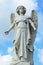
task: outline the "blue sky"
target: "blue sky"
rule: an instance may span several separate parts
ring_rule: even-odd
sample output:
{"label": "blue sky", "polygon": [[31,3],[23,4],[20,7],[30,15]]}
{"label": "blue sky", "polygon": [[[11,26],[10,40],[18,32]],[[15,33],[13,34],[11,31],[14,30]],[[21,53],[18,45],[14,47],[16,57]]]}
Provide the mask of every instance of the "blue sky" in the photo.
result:
{"label": "blue sky", "polygon": [[[0,0],[0,64],[3,65],[9,65],[12,58],[13,52],[12,54],[13,46],[14,32],[14,30],[11,31],[7,37],[4,33],[7,29],[8,29],[11,24],[10,23],[10,15],[12,12],[16,14],[17,16],[16,11],[17,6],[22,5],[24,5],[26,7],[27,11],[26,16],[28,12],[29,17],[31,13],[32,8],[33,9],[35,9],[37,13],[38,17],[38,27],[36,39],[34,43],[34,49],[35,47],[34,54],[34,65],[39,65],[37,64],[42,65],[43,65],[43,0],[22,0],[24,1],[20,0]],[[30,6],[30,4],[31,4],[31,5]],[[3,62],[3,63],[2,64],[2,62]]]}

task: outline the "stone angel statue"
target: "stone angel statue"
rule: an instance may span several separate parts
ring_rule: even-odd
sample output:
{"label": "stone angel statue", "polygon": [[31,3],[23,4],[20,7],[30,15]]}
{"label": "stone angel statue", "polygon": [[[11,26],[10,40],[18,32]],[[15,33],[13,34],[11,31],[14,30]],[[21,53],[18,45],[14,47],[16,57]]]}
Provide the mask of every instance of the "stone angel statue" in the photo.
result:
{"label": "stone angel statue", "polygon": [[15,32],[14,41],[13,40],[14,46],[14,61],[20,60],[23,61],[29,61],[31,65],[33,64],[33,51],[34,49],[33,44],[36,36],[37,28],[37,15],[35,11],[36,10],[32,10],[32,14],[31,17],[27,17],[25,16],[26,10],[27,9],[23,6],[18,6],[16,10],[18,15],[18,17],[14,17],[14,14],[11,14],[11,23],[12,23],[8,30],[4,33],[7,35],[14,27]]}

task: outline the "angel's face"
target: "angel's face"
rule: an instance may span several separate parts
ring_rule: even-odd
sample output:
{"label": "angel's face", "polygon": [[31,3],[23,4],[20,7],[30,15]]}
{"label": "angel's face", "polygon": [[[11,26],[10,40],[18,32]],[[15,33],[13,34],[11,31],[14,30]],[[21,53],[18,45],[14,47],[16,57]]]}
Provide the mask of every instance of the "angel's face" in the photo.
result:
{"label": "angel's face", "polygon": [[22,14],[23,16],[23,9],[20,9],[20,16]]}

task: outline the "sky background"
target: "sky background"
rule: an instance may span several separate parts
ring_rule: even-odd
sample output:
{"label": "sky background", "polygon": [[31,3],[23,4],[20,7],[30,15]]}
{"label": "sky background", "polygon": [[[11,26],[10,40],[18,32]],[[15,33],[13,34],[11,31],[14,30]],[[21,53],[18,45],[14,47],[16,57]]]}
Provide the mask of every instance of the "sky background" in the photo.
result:
{"label": "sky background", "polygon": [[16,11],[17,6],[21,5],[25,6],[27,10],[26,14],[27,16],[27,12],[29,17],[31,13],[31,10],[35,9],[37,13],[38,17],[38,28],[36,38],[34,44],[34,50],[35,48],[34,53],[34,65],[43,65],[43,0],[0,0],[0,65],[10,65],[11,60],[13,55],[13,50],[12,52],[13,48],[13,44],[14,34],[14,30],[13,30],[9,33],[10,34],[6,36],[4,33],[9,27],[11,25],[10,22],[10,15],[12,12],[16,14],[17,16]]}

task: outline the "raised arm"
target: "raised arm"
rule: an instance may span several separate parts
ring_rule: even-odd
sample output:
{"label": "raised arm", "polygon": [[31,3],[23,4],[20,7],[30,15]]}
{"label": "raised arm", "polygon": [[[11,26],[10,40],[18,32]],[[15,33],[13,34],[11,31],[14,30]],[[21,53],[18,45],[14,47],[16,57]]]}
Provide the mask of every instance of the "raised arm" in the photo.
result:
{"label": "raised arm", "polygon": [[36,30],[36,28],[34,24],[31,19],[29,19],[29,23],[30,23],[34,30]]}
{"label": "raised arm", "polygon": [[9,28],[5,33],[6,35],[12,30],[15,25],[15,22],[13,22],[11,26]]}
{"label": "raised arm", "polygon": [[12,23],[8,30],[9,32],[14,28],[15,24],[15,23],[16,22]]}

